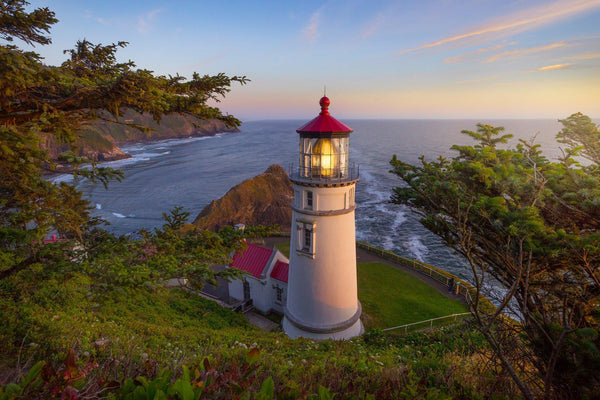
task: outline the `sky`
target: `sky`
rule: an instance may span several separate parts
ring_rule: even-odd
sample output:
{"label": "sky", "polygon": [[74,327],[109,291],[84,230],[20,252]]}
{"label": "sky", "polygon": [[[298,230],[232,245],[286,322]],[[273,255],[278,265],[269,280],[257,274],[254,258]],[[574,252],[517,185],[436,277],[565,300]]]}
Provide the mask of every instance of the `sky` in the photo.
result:
{"label": "sky", "polygon": [[194,71],[203,74],[245,75],[252,81],[244,86],[235,85],[219,106],[222,110],[245,121],[268,119],[310,118],[319,111],[318,101],[325,89],[331,101],[330,111],[336,118],[564,118],[575,112],[582,112],[594,118],[600,117],[600,0],[432,0],[410,1],[349,0],[345,1],[225,0],[216,1],[184,0],[157,1],[119,0],[29,0],[32,7],[49,7],[60,21],[51,29],[52,45],[35,47],[49,65],[61,64],[67,57],[62,52],[84,38],[94,43],[130,42],[118,55],[120,60],[133,60],[138,67],[152,70],[158,74],[191,76]]}

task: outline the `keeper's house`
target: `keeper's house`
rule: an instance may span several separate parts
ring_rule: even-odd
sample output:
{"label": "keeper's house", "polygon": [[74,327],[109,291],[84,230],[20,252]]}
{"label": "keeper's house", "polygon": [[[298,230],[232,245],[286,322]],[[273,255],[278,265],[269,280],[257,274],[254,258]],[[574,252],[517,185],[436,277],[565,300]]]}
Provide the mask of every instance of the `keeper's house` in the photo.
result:
{"label": "keeper's house", "polygon": [[280,251],[249,243],[247,249],[234,255],[229,267],[234,267],[246,272],[245,278],[232,280],[229,284],[229,296],[234,299],[245,302],[251,301],[254,308],[267,315],[271,310],[283,315],[283,308],[286,303],[289,265],[289,261]]}

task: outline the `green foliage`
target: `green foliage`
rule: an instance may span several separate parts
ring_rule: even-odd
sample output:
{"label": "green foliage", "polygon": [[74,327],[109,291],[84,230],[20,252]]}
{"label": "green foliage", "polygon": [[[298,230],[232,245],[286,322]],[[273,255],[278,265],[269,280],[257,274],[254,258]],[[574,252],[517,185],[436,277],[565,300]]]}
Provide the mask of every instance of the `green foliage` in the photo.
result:
{"label": "green foliage", "polygon": [[[461,327],[426,335],[412,335],[404,338],[390,337],[385,344],[368,344],[360,340],[337,342],[292,341],[284,337],[254,331],[245,338],[257,340],[261,347],[246,348],[238,341],[232,342],[231,331],[221,330],[222,343],[218,340],[209,345],[214,354],[190,362],[181,360],[179,365],[161,368],[149,358],[143,358],[138,365],[128,365],[129,360],[116,353],[116,358],[98,362],[82,358],[78,360],[73,351],[69,351],[66,359],[52,363],[39,362],[29,373],[12,383],[0,385],[0,396],[15,392],[24,397],[48,398],[54,395],[92,397],[102,394],[106,398],[150,399],[155,398],[192,399],[201,398],[256,399],[337,399],[456,398],[478,398],[475,389],[483,390],[496,378],[491,375],[478,375],[475,380],[469,380],[466,368],[474,366],[467,361],[482,344],[481,339]],[[497,382],[496,389],[508,391],[495,394],[499,398],[511,398],[511,388]]]}
{"label": "green foliage", "polygon": [[47,44],[51,43],[51,39],[42,33],[49,33],[51,25],[58,22],[54,13],[47,8],[40,8],[28,13],[24,7],[30,4],[24,0],[3,0],[0,4],[0,39],[8,41],[12,41],[16,38],[24,41],[28,44]]}
{"label": "green foliage", "polygon": [[[408,205],[421,215],[423,225],[440,237],[471,264],[477,288],[481,290],[492,279],[506,288],[505,297],[496,299],[497,311],[483,310],[477,300],[474,306],[481,330],[487,334],[500,362],[520,386],[525,396],[532,397],[532,391],[547,396],[560,396],[577,391],[581,395],[589,394],[600,387],[595,373],[600,356],[592,356],[582,348],[597,348],[600,344],[598,339],[587,340],[585,346],[567,346],[571,341],[579,343],[578,332],[588,329],[598,332],[600,325],[598,305],[600,296],[600,174],[595,153],[600,150],[598,129],[588,118],[580,114],[575,114],[562,122],[565,127],[558,136],[562,142],[570,145],[560,162],[551,162],[541,154],[538,144],[522,141],[516,148],[504,150],[496,148],[496,143],[504,143],[511,135],[498,136],[503,129],[478,123],[478,132],[462,131],[480,142],[474,146],[452,146],[459,153],[455,158],[426,161],[422,156],[420,165],[414,166],[392,158],[393,170],[407,185],[395,188],[391,201]],[[524,362],[538,372],[517,374],[513,366]],[[572,158],[580,152],[593,163],[582,167]],[[503,317],[502,313],[518,316],[520,324]],[[585,368],[575,367],[583,359],[591,361]]]}
{"label": "green foliage", "polygon": [[558,142],[567,144],[570,149],[574,151],[573,155],[580,155],[597,165],[600,164],[600,133],[597,126],[593,123],[589,117],[580,113],[576,113],[563,120],[558,120],[563,124],[563,128],[557,135]]}
{"label": "green foliage", "polygon": [[[81,141],[81,136],[90,137],[97,142],[101,140],[90,129],[86,130],[95,119],[104,119],[136,129],[147,130],[145,126],[124,123],[117,118],[126,110],[150,114],[157,123],[165,114],[182,113],[199,118],[218,118],[233,126],[238,126],[240,121],[206,104],[209,99],[218,99],[228,93],[233,83],[245,84],[248,80],[242,76],[229,77],[221,73],[214,76],[194,74],[189,81],[178,75],[174,77],[156,76],[150,70],[138,69],[132,61],[117,63],[116,53],[118,49],[126,46],[127,42],[105,45],[79,40],[74,49],[64,51],[70,57],[60,66],[48,66],[43,64],[38,54],[20,49],[12,45],[0,45],[0,174],[3,178],[0,183],[0,250],[12,253],[11,263],[0,265],[0,280],[37,262],[53,262],[43,253],[42,238],[54,229],[62,236],[85,245],[83,234],[99,222],[89,217],[89,205],[73,187],[65,183],[55,184],[43,178],[42,172],[55,170],[56,165],[41,148],[42,140],[68,147],[59,158],[73,167],[72,174],[105,184],[114,179],[121,180],[123,174],[110,168],[100,167],[92,161],[91,168],[83,168],[82,164],[91,161],[77,156],[75,145]],[[28,3],[22,0],[0,0],[0,39],[11,41],[13,37],[30,44],[49,44],[51,39],[44,35],[57,20],[48,8],[39,8],[30,12],[26,10]]]}

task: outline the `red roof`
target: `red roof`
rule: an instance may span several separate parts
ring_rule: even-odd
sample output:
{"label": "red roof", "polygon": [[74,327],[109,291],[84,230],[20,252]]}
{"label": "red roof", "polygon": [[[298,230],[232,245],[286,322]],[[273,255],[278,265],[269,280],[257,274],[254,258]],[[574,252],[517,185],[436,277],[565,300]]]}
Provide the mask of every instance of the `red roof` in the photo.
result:
{"label": "red roof", "polygon": [[49,238],[44,238],[43,240],[43,244],[55,243],[60,242],[66,242],[69,240],[61,238],[57,238],[55,234],[54,234]]}
{"label": "red roof", "polygon": [[352,132],[353,130],[330,115],[328,108],[330,104],[329,98],[325,97],[320,99],[321,111],[318,116],[297,130],[298,133],[339,133]]}
{"label": "red roof", "polygon": [[270,276],[273,278],[283,282],[288,283],[289,264],[278,260],[276,263]]}
{"label": "red roof", "polygon": [[274,250],[249,243],[247,249],[240,253],[239,252],[235,254],[232,261],[229,265],[230,267],[234,267],[247,272],[257,278],[260,278]]}

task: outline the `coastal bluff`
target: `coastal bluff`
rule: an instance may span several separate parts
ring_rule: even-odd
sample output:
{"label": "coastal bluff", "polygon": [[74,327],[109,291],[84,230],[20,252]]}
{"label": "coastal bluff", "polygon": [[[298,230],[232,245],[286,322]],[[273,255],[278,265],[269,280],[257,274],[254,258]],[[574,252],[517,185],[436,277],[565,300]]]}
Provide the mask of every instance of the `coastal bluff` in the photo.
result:
{"label": "coastal bluff", "polygon": [[[186,113],[174,113],[163,116],[159,124],[154,120],[151,114],[145,113],[138,113],[128,109],[116,122],[110,121],[109,115],[104,115],[83,128],[78,134],[78,138],[75,143],[77,156],[84,157],[96,161],[112,161],[131,157],[120,149],[119,145],[160,140],[194,137],[212,136],[224,132],[238,132],[237,128],[229,126],[223,121],[218,119],[209,119],[203,120]],[[58,160],[61,153],[69,150],[69,145],[58,143],[54,135],[40,133],[40,147],[46,151],[50,159]],[[125,124],[133,124],[149,128],[150,130],[145,132]]]}
{"label": "coastal bluff", "polygon": [[221,198],[213,201],[202,210],[193,223],[197,228],[217,231],[226,225],[235,225],[241,223],[247,225],[271,225],[278,224],[282,231],[290,231],[292,210],[291,205],[293,194],[292,184],[286,172],[280,165],[273,164],[265,172],[253,178],[247,180],[233,187]]}

